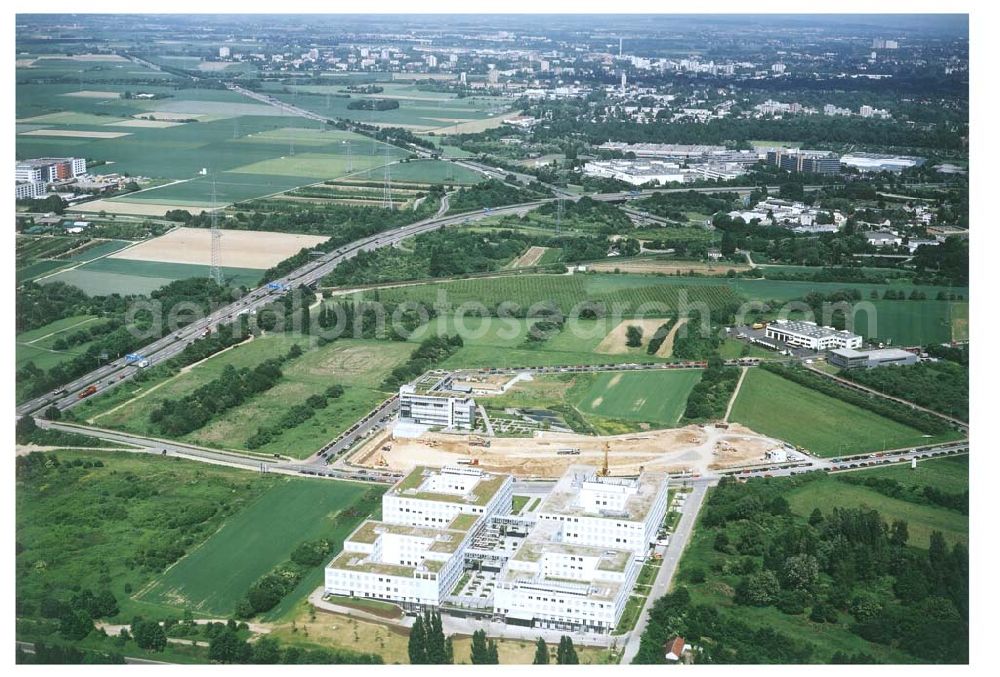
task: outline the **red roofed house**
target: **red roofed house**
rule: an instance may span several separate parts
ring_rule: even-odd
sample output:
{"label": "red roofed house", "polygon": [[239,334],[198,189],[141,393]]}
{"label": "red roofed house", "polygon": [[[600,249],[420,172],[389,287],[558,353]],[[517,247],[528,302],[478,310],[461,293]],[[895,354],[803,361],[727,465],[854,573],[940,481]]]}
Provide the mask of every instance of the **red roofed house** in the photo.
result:
{"label": "red roofed house", "polygon": [[684,654],[691,650],[691,646],[685,643],[684,638],[678,636],[668,641],[665,646],[665,659],[672,662],[680,661]]}

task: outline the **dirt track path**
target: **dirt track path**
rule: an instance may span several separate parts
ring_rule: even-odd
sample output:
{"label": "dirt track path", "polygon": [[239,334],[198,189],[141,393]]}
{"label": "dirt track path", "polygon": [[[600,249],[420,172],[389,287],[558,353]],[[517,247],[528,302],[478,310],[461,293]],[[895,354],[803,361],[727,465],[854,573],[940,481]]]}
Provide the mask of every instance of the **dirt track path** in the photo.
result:
{"label": "dirt track path", "polygon": [[670,357],[672,354],[675,337],[680,327],[687,323],[688,319],[686,317],[678,320],[670,330],[656,354],[657,357]]}
{"label": "dirt track path", "polygon": [[748,367],[742,367],[741,373],[735,388],[727,406],[727,408],[723,420],[728,422],[730,417],[731,412],[740,390],[748,371]]}

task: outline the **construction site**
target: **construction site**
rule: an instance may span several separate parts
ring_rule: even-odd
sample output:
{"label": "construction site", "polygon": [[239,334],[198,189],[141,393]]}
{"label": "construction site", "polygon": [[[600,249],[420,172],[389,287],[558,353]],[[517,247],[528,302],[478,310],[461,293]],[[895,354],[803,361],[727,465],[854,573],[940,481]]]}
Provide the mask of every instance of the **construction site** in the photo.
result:
{"label": "construction site", "polygon": [[560,477],[571,465],[584,464],[600,467],[606,463],[611,474],[633,475],[646,470],[697,475],[712,471],[766,462],[768,452],[785,447],[782,441],[761,435],[739,424],[718,424],[647,431],[615,436],[593,436],[571,433],[537,432],[532,438],[483,437],[478,435],[425,432],[416,437],[395,437],[389,429],[369,439],[345,460],[351,466],[406,471],[417,465],[440,467],[447,465],[474,465],[491,472],[508,473],[523,479]]}

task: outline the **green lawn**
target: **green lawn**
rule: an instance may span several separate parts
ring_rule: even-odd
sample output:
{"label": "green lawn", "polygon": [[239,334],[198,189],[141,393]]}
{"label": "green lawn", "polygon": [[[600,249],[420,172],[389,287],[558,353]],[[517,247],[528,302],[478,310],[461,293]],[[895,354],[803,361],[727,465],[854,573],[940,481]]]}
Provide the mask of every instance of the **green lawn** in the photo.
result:
{"label": "green lawn", "polygon": [[62,335],[91,326],[99,318],[88,315],[77,315],[50,323],[41,328],[21,333],[16,337],[15,358],[16,369],[20,369],[29,362],[33,362],[37,368],[46,370],[85,352],[89,343],[80,344],[61,351],[55,351],[51,345]]}
{"label": "green lawn", "polygon": [[833,456],[925,444],[940,440],[925,436],[919,431],[806,387],[799,385],[763,369],[751,369],[745,379],[732,411],[731,419],[744,424],[758,432],[779,438],[821,456]]}
{"label": "green lawn", "polygon": [[909,464],[895,464],[875,469],[860,471],[864,477],[880,477],[894,480],[909,487],[933,486],[942,491],[950,493],[959,493],[969,489],[969,455],[960,455],[920,460],[916,468],[911,468]]}
{"label": "green lawn", "polygon": [[[478,183],[484,179],[482,175],[466,168],[441,160],[413,160],[392,165],[390,169],[392,181],[435,184],[466,185]],[[374,169],[351,177],[354,179],[364,179],[382,181],[384,169]]]}
{"label": "green lawn", "polygon": [[333,520],[338,513],[347,509],[369,489],[367,485],[319,480],[281,478],[275,486],[242,511],[228,519],[210,539],[171,568],[151,586],[137,595],[138,599],[162,605],[192,610],[196,614],[229,616],[252,582],[286,559],[300,542],[335,535],[342,538],[348,534],[363,516],[342,526],[335,526]]}
{"label": "green lawn", "polygon": [[690,391],[701,378],[701,370],[686,370],[624,373],[603,373],[598,375],[586,390],[576,395],[575,406],[585,414],[592,414],[603,417],[650,424],[654,427],[670,427],[676,425],[685,408]]}

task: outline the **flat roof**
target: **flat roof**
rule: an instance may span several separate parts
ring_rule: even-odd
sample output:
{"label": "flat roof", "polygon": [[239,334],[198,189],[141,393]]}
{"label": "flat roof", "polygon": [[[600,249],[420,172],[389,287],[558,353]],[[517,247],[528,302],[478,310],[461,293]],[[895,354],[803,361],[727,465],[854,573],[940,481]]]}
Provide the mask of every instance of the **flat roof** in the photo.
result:
{"label": "flat roof", "polygon": [[779,319],[768,325],[769,328],[772,327],[785,332],[797,334],[813,338],[824,338],[830,336],[840,336],[849,337],[858,336],[847,331],[834,329],[830,327],[825,327],[811,322],[792,320],[783,320]]}
{"label": "flat roof", "polygon": [[[668,474],[660,472],[643,472],[634,480],[613,477],[601,478],[596,475],[597,467],[584,465],[574,465],[569,467],[543,501],[537,512],[569,516],[585,516],[612,520],[641,522],[645,520],[662,483],[668,481]],[[634,481],[638,490],[625,501],[624,510],[614,514],[588,513],[577,501],[584,481],[602,483],[613,485],[628,481]]]}
{"label": "flat roof", "polygon": [[393,494],[403,497],[424,500],[445,502],[479,506],[485,506],[501,489],[509,476],[482,472],[474,488],[468,493],[463,495],[425,491],[420,490],[426,477],[432,474],[441,474],[442,471],[422,466],[417,466],[396,485],[388,491]]}
{"label": "flat roof", "polygon": [[859,351],[852,349],[837,349],[830,351],[846,358],[852,358],[865,357],[869,359],[883,360],[894,359],[903,359],[917,357],[911,352],[897,348],[884,348],[882,349],[874,349],[867,351]]}

